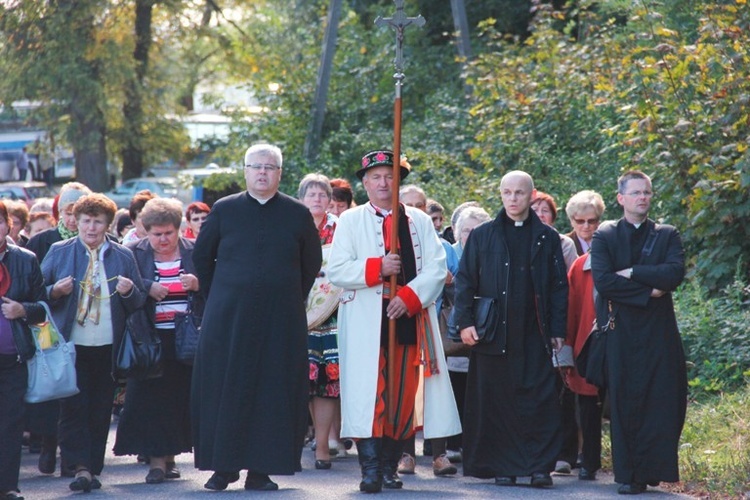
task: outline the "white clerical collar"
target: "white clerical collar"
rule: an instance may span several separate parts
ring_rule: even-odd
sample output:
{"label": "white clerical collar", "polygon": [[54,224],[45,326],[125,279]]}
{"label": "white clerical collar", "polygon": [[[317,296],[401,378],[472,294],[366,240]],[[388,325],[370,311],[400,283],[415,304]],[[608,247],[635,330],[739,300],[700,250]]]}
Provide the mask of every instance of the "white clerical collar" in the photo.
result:
{"label": "white clerical collar", "polygon": [[267,198],[261,198],[254,195],[248,191],[248,194],[262,205],[265,205],[275,194]]}

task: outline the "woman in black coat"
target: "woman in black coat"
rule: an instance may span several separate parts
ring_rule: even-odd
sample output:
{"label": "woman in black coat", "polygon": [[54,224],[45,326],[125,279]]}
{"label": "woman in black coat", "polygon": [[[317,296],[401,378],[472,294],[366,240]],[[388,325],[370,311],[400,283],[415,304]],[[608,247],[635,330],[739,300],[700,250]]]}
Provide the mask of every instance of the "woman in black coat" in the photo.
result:
{"label": "woman in black coat", "polygon": [[0,294],[3,298],[0,319],[0,444],[0,499],[20,499],[18,485],[25,407],[24,398],[27,388],[28,373],[25,361],[34,355],[35,349],[33,338],[28,325],[44,321],[46,313],[38,301],[45,300],[46,296],[41,271],[33,253],[8,243],[6,238],[12,226],[5,203],[0,200]]}

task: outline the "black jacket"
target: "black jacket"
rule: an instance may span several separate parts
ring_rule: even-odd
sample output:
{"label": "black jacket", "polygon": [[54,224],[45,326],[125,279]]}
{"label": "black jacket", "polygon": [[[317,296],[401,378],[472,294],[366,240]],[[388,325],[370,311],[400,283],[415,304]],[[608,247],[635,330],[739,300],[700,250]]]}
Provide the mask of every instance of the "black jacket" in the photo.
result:
{"label": "black jacket", "polygon": [[45,301],[47,297],[39,264],[34,253],[8,243],[6,252],[2,260],[10,275],[11,285],[5,296],[22,304],[26,311],[26,318],[12,320],[11,325],[13,337],[21,362],[33,357],[35,351],[35,346],[29,325],[43,322],[46,317],[46,313],[42,305],[37,301]]}
{"label": "black jacket", "polygon": [[[503,208],[495,219],[476,227],[470,235],[465,246],[456,280],[455,320],[460,330],[474,325],[472,306],[474,297],[493,297],[498,299],[500,316],[494,342],[475,346],[475,351],[490,354],[501,354],[505,352],[505,340],[508,335],[506,317],[514,312],[508,310],[509,254],[503,222],[505,212]],[[532,237],[531,254],[531,272],[536,311],[541,333],[549,338],[554,337],[565,338],[566,332],[568,289],[566,268],[563,258],[559,234],[554,229],[543,224],[534,212],[530,211]]]}

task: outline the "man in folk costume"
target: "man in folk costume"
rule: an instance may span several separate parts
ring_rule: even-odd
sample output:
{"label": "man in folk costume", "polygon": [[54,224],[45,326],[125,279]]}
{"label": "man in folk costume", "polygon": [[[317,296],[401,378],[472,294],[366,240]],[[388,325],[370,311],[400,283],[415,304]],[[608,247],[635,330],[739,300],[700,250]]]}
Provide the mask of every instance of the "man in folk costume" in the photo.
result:
{"label": "man in folk costume", "polygon": [[622,484],[617,491],[621,494],[640,494],[661,481],[674,482],[679,481],[678,446],[686,412],[687,398],[687,379],[684,353],[676,320],[671,292],[679,286],[685,275],[684,253],[679,233],[673,226],[655,223],[648,215],[653,194],[651,180],[645,173],[636,170],[625,173],[619,178],[617,200],[625,212],[619,221],[603,223],[593,237],[591,249],[591,268],[595,287],[599,294],[596,304],[596,315],[599,326],[609,324],[606,348],[608,393],[611,409],[611,435],[615,481]]}
{"label": "man in folk costume", "polygon": [[[342,418],[342,437],[357,438],[357,446],[362,473],[361,492],[379,492],[382,488],[397,489],[403,486],[396,469],[405,441],[413,435],[417,426],[422,424],[417,408],[423,405],[424,434],[427,439],[454,435],[461,432],[458,414],[441,345],[434,302],[441,294],[446,275],[445,254],[427,214],[413,207],[392,207],[393,152],[381,150],[366,154],[357,173],[369,197],[369,202],[341,214],[328,263],[329,278],[333,284],[344,288],[339,309],[339,335]],[[395,345],[390,347],[396,358],[392,374],[387,368],[389,352],[388,339],[389,319],[396,319]],[[390,247],[391,218],[399,216],[398,248]],[[410,172],[410,166],[403,161],[400,167],[402,180]],[[392,275],[397,275],[397,289],[391,292],[389,282]],[[423,384],[423,403],[417,404],[418,385]]]}

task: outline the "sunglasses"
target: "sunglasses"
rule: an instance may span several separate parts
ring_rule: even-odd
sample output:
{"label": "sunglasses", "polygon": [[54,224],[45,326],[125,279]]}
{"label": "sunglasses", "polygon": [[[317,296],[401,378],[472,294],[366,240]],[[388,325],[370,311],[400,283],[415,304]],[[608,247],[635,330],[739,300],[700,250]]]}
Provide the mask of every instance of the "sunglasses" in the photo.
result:
{"label": "sunglasses", "polygon": [[599,223],[599,219],[598,218],[594,218],[592,219],[573,219],[573,222],[577,225],[582,225],[586,224],[591,225],[595,225]]}

